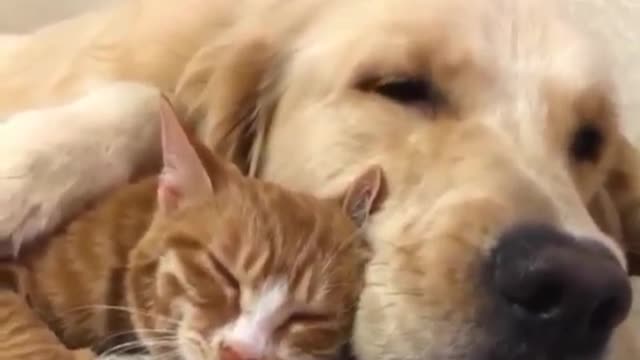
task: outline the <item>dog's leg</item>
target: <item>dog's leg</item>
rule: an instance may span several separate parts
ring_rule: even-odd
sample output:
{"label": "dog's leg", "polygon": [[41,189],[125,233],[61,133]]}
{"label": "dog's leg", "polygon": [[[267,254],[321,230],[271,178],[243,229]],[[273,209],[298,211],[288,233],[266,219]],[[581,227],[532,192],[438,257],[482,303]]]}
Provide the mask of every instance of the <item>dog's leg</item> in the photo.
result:
{"label": "dog's leg", "polygon": [[67,105],[19,113],[0,124],[0,242],[4,257],[17,250],[19,245],[53,229],[68,217],[101,194],[113,187],[124,183],[138,172],[155,168],[159,160],[159,103],[161,95],[157,89],[134,83],[114,83],[105,86]]}

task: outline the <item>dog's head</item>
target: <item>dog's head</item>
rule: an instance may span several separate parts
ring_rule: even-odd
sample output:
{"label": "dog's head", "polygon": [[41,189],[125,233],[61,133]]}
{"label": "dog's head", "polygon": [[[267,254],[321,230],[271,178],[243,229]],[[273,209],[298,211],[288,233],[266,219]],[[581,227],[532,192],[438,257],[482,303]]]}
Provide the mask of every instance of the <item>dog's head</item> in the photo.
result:
{"label": "dog's head", "polygon": [[[249,173],[321,195],[338,193],[367,166],[380,163],[387,174],[389,197],[367,228],[377,253],[371,263],[355,326],[354,346],[362,359],[469,360],[546,360],[601,359],[613,331],[627,315],[631,295],[626,273],[625,251],[637,246],[640,169],[637,156],[619,131],[613,87],[597,48],[553,11],[551,1],[372,0],[303,0],[285,4],[270,0],[243,13],[245,17],[216,43],[201,50],[188,67],[178,92],[189,104],[193,117],[207,116],[199,131],[209,143]],[[589,212],[590,203],[595,214],[615,214],[597,222]],[[625,243],[613,239],[616,232]]]}

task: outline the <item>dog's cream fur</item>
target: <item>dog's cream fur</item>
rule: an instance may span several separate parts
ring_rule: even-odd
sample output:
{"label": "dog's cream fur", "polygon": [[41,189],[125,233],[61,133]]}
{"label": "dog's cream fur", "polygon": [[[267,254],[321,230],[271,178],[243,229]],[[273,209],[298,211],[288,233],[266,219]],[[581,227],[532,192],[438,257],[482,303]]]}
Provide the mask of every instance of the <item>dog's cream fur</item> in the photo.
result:
{"label": "dog's cream fur", "polygon": [[[390,197],[367,228],[377,247],[357,318],[354,340],[356,351],[363,359],[464,360],[492,340],[478,325],[476,315],[483,301],[477,269],[501,231],[520,220],[552,223],[581,238],[602,243],[627,267],[624,251],[638,252],[640,231],[640,157],[619,132],[616,114],[616,89],[609,79],[608,64],[581,31],[565,20],[549,0],[378,0],[284,0],[210,1],[135,0],[103,12],[90,14],[49,27],[0,49],[0,94],[0,114],[11,114],[24,109],[53,106],[35,118],[22,114],[13,115],[6,124],[24,139],[30,136],[38,147],[12,150],[8,167],[0,167],[0,191],[13,195],[0,197],[0,209],[20,209],[0,223],[0,236],[21,236],[47,231],[63,216],[105,188],[118,184],[140,165],[141,157],[152,156],[157,144],[140,133],[153,134],[153,101],[142,95],[154,92],[124,83],[112,85],[129,95],[118,98],[103,97],[103,106],[91,106],[87,97],[61,110],[56,107],[78,97],[103,82],[122,80],[145,82],[163,90],[173,91],[188,118],[208,144],[226,155],[249,173],[322,195],[340,192],[355,175],[374,162],[382,165],[387,173]],[[419,106],[399,103],[360,86],[368,80],[383,81],[402,75],[430,79],[446,97],[446,102]],[[589,120],[607,137],[599,161],[576,164],[566,152],[575,131]],[[630,324],[622,325],[614,338],[610,360],[632,360],[640,357],[640,349],[631,339]],[[80,104],[96,113],[82,121],[65,121],[45,116],[47,111],[78,115],[69,109]],[[100,156],[99,144],[112,142],[137,149]],[[114,119],[109,107],[126,109],[123,114],[143,113],[147,116],[122,116],[111,125],[100,120]],[[18,122],[41,125],[47,135],[35,136]],[[95,168],[104,181],[93,184],[85,172]],[[52,145],[47,133],[55,134],[59,148]],[[60,158],[60,149],[69,149],[71,156]],[[56,159],[57,167],[42,166]],[[29,169],[15,178],[16,169]],[[1,131],[0,142],[10,133]]]}
{"label": "dog's cream fur", "polygon": [[[155,151],[159,143],[159,130],[156,123],[159,91],[155,88],[133,83],[116,83],[103,86],[88,95],[62,106],[19,112],[0,124],[0,154],[21,154],[21,156],[6,156],[0,165],[0,189],[0,203],[11,207],[11,211],[3,211],[0,215],[0,229],[12,229],[13,248],[17,250],[23,239],[31,239],[60,223],[64,218],[77,211],[90,200],[95,198],[117,184],[121,184],[150,165],[156,165],[159,160]],[[136,134],[136,140],[121,135],[127,133]],[[40,186],[49,182],[53,188]],[[78,176],[68,176],[71,172]]]}

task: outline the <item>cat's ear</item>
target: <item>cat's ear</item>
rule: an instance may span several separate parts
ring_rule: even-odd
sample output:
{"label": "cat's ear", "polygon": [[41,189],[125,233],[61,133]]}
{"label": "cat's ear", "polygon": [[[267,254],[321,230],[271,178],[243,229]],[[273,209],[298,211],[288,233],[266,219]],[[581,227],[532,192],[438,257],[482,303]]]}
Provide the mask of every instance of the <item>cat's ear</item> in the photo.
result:
{"label": "cat's ear", "polygon": [[161,212],[168,213],[180,209],[213,194],[213,188],[207,172],[201,160],[179,121],[176,113],[169,100],[163,96],[160,103],[161,136],[163,165],[158,184],[158,202]]}
{"label": "cat's ear", "polygon": [[383,170],[380,166],[374,165],[369,168],[362,174],[354,180],[342,199],[342,208],[351,219],[360,227],[367,221],[368,217],[378,209],[386,197],[387,193],[386,185]]}

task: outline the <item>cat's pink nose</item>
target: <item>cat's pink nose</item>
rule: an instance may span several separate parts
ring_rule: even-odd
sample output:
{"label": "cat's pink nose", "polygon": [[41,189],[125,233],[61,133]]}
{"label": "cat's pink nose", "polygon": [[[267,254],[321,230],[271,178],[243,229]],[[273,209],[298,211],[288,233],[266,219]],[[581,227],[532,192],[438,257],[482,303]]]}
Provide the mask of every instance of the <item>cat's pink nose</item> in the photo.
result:
{"label": "cat's pink nose", "polygon": [[262,360],[260,355],[252,345],[250,344],[239,342],[233,341],[235,342],[225,342],[221,343],[220,348],[220,360]]}

